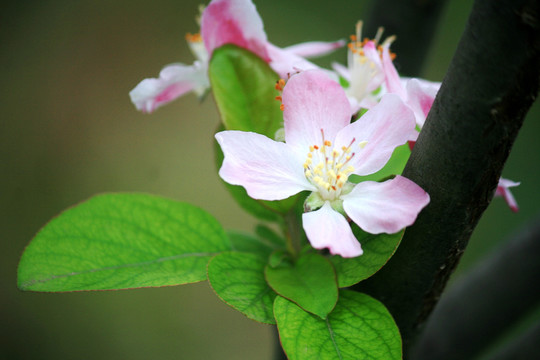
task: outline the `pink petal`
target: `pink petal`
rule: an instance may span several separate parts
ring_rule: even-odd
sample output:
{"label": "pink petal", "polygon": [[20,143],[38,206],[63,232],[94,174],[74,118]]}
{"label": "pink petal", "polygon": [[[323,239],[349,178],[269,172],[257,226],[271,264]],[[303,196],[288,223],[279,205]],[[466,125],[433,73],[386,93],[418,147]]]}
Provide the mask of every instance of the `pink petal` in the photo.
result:
{"label": "pink petal", "polygon": [[391,58],[389,49],[389,45],[383,47],[383,61],[382,59],[383,66],[386,85],[387,89],[389,93],[397,93],[404,101],[406,98],[406,93],[396,69]]}
{"label": "pink petal", "polygon": [[152,112],[159,107],[166,104],[191,91],[195,91],[201,96],[210,85],[206,73],[206,67],[201,62],[196,62],[192,65],[176,64],[166,66],[160,73],[159,78],[152,78],[141,81],[130,93],[131,100],[140,111],[147,113]]}
{"label": "pink petal", "polygon": [[304,213],[302,216],[303,227],[312,246],[317,249],[328,248],[331,254],[340,255],[345,258],[360,256],[363,252],[360,244],[354,235],[347,221],[344,216],[332,209],[328,201],[320,209],[312,212]]}
{"label": "pink petal", "polygon": [[495,194],[495,196],[499,196],[503,197],[507,204],[513,212],[518,212],[519,208],[517,202],[509,189],[510,187],[514,187],[520,185],[520,183],[509,180],[508,179],[500,178]]}
{"label": "pink petal", "polygon": [[329,42],[318,42],[314,41],[310,42],[306,42],[290,46],[283,49],[285,51],[296,55],[302,57],[313,57],[325,55],[331,52],[344,46],[346,41],[340,39],[339,41]]}
{"label": "pink petal", "polygon": [[350,123],[351,113],[350,105],[344,91],[338,83],[332,80],[323,72],[319,70],[308,70],[293,76],[286,84],[282,96],[282,102],[284,106],[284,125],[286,142],[302,154],[306,154],[310,145],[322,143],[321,129],[323,129],[325,138],[332,141],[335,137],[338,131]]}
{"label": "pink petal", "polygon": [[394,233],[414,223],[418,214],[429,202],[429,196],[426,192],[413,182],[399,175],[392,179],[382,183],[367,181],[359,183],[349,194],[342,196],[344,209],[347,214],[359,227],[368,232],[373,234],[384,233]]}
{"label": "pink petal", "polygon": [[275,141],[256,133],[237,131],[226,131],[215,134],[215,136],[225,156],[219,175],[227,182],[234,185],[240,185],[244,187],[250,197],[263,200],[281,200],[304,190],[314,191],[315,187],[307,180],[304,174],[303,163],[304,159],[297,159],[296,155],[287,144]]}
{"label": "pink petal", "polygon": [[318,69],[318,66],[303,58],[291,52],[288,52],[269,43],[268,42],[266,49],[270,60],[269,64],[274,71],[282,78],[286,79],[291,75],[299,71]]}
{"label": "pink petal", "polygon": [[[379,103],[367,112],[355,122],[342,129],[336,137],[335,147],[339,149],[352,143],[350,152],[355,154],[348,163],[354,167],[354,173],[360,175],[366,175],[374,173],[379,170],[387,163],[396,147],[405,143],[416,135],[414,114],[395,94],[385,94]],[[367,141],[364,147],[358,146]]]}
{"label": "pink petal", "polygon": [[212,0],[203,12],[201,20],[201,34],[207,50],[210,55],[215,49],[225,44],[233,44],[251,51],[266,61],[270,60],[266,50],[267,38],[263,27],[263,23],[258,13],[254,4],[249,0]]}
{"label": "pink petal", "polygon": [[422,127],[432,106],[436,95],[439,89],[441,84],[413,78],[407,81],[406,86],[407,97],[406,100],[407,105],[412,109],[415,115],[417,125]]}
{"label": "pink petal", "polygon": [[384,81],[385,77],[383,70],[383,65],[381,61],[380,57],[374,42],[370,41],[365,44],[363,48],[364,54],[374,65],[377,70],[374,75],[370,78],[368,82],[367,89],[370,92],[374,91],[381,86]]}

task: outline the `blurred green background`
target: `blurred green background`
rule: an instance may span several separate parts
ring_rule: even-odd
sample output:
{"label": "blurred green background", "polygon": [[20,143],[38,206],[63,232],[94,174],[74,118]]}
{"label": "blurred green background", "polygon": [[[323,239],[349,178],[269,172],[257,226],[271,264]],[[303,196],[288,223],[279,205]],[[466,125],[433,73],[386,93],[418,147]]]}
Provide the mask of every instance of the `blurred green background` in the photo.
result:
{"label": "blurred green background", "polygon": [[[16,290],[16,266],[23,249],[37,231],[51,218],[67,207],[98,193],[114,191],[133,191],[154,193],[195,204],[208,210],[227,228],[251,230],[256,221],[242,212],[225,191],[214,170],[212,149],[213,133],[219,121],[212,96],[200,104],[194,95],[188,95],[150,115],[139,114],[129,100],[128,93],[142,78],[157,76],[162,66],[174,62],[192,63],[192,57],[184,41],[185,33],[199,31],[194,19],[200,0],[44,1],[11,2],[1,14],[1,127],[2,211],[0,221],[2,227],[0,316],[5,334],[0,337],[0,359],[270,359],[273,351],[273,327],[254,323],[219,301],[206,283],[177,287],[120,291],[53,294],[25,293]],[[539,106],[535,105],[524,125],[505,168],[504,176],[523,183],[513,191],[522,209],[518,214],[512,213],[501,199],[494,200],[478,226],[456,276],[460,275],[484,254],[539,214],[540,194],[537,187],[540,166]],[[255,1],[270,40],[281,47],[309,40],[332,40],[346,37],[353,32],[355,22],[367,14],[370,1],[275,1]],[[441,81],[463,30],[471,4],[468,0],[451,1],[443,14],[423,75],[430,80]],[[318,63],[327,67],[331,60],[346,61],[345,49],[322,59]]]}

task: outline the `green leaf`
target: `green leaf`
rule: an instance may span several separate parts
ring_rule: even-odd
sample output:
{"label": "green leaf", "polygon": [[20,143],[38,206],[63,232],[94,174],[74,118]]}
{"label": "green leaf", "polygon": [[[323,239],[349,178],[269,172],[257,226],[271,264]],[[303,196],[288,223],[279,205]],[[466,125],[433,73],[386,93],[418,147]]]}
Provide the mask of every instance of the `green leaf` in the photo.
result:
{"label": "green leaf", "polygon": [[356,224],[351,223],[353,232],[360,243],[364,252],[361,256],[353,258],[343,258],[340,256],[333,256],[329,258],[335,268],[338,279],[339,287],[348,287],[368,278],[374,274],[387,263],[396,250],[403,236],[405,229],[395,234],[370,234],[361,230]]}
{"label": "green leaf", "polygon": [[396,148],[393,153],[391,157],[387,163],[382,169],[375,173],[370,175],[365,176],[351,175],[348,180],[354,183],[358,183],[362,181],[380,181],[387,178],[391,176],[397,175],[402,173],[405,166],[410,156],[411,152],[408,144],[404,144]]}
{"label": "green leaf", "polygon": [[232,250],[239,252],[246,252],[251,253],[257,255],[261,257],[266,261],[270,255],[276,248],[275,244],[265,239],[248,234],[236,231],[228,231],[227,234],[232,246]]}
{"label": "green leaf", "polygon": [[233,252],[235,253],[223,253],[218,255],[211,260],[208,265],[208,278],[211,285],[218,296],[226,303],[241,312],[249,318],[261,322],[271,324],[275,324],[273,312],[273,302],[276,296],[275,292],[269,287],[264,278],[264,268],[267,262],[255,254]]}
{"label": "green leaf", "polygon": [[276,319],[281,343],[289,360],[334,360],[381,359],[390,360],[402,358],[401,341],[399,331],[392,317],[383,304],[365,294],[343,290],[339,294],[339,300],[335,308],[328,316],[326,320],[321,319],[306,312],[292,302],[278,295],[274,303],[274,312]]}
{"label": "green leaf", "polygon": [[285,248],[286,244],[286,240],[282,237],[277,234],[272,229],[267,226],[260,224],[256,226],[255,230],[255,234],[261,238],[266,240],[270,242],[275,246],[279,248]]}
{"label": "green leaf", "polygon": [[151,195],[122,193],[99,195],[65,211],[48,223],[35,237],[25,250],[18,267],[18,285],[21,290],[50,291],[103,290],[174,285],[203,281],[206,277],[206,263],[217,253],[230,250],[230,243],[220,224],[209,214],[195,206]]}
{"label": "green leaf", "polygon": [[277,130],[283,127],[283,115],[280,109],[280,103],[274,98],[280,94],[274,87],[279,77],[269,66],[266,62],[251,52],[230,44],[216,49],[213,53],[209,66],[209,76],[215,100],[221,115],[222,120],[227,130],[236,130],[256,132],[273,139]]}
{"label": "green leaf", "polygon": [[338,290],[336,282],[336,276],[333,268],[329,261],[323,256],[315,253],[309,253],[301,256],[294,262],[281,261],[275,268],[269,265],[265,268],[265,277],[271,287],[280,295],[292,301],[297,304],[302,308],[324,319],[325,319],[335,306],[338,296]]}
{"label": "green leaf", "polygon": [[[256,200],[250,197],[243,187],[233,185],[223,182],[225,184],[226,188],[240,206],[249,213],[262,220],[277,222],[281,220],[281,214],[287,213],[297,202],[301,195],[296,195],[280,201],[270,201]],[[219,169],[221,167],[224,157],[223,153],[217,142],[215,142],[214,147],[216,163],[216,167]],[[224,130],[221,125],[218,131]]]}

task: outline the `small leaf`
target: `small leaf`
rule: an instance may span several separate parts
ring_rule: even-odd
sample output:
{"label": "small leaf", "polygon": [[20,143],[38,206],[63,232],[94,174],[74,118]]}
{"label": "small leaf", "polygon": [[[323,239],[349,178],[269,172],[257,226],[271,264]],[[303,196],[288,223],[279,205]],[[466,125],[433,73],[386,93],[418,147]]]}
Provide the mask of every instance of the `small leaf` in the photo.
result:
{"label": "small leaf", "polygon": [[280,296],[274,301],[274,312],[276,319],[281,343],[289,360],[335,360],[379,359],[392,360],[402,359],[401,340],[399,331],[392,317],[383,304],[365,294],[343,290],[339,294],[339,300],[335,308],[328,316],[326,320],[321,319],[306,312],[292,302]]}
{"label": "small leaf", "polygon": [[231,243],[233,250],[239,252],[246,252],[258,255],[266,261],[272,252],[276,249],[276,245],[265,239],[236,231],[228,231],[227,234]]}
{"label": "small leaf", "polygon": [[364,252],[361,256],[353,258],[343,258],[340,256],[333,256],[329,258],[335,268],[340,288],[351,286],[370,277],[383,267],[395,252],[403,236],[405,229],[395,234],[370,234],[359,229],[357,225],[350,223],[356,237],[360,242]]}
{"label": "small leaf", "polygon": [[273,302],[276,296],[275,292],[268,286],[264,277],[264,269],[266,261],[254,254],[234,252],[235,253],[223,253],[213,258],[208,265],[208,278],[211,285],[218,296],[226,303],[241,312],[249,318],[261,322],[271,324],[275,324],[273,312]]}
{"label": "small leaf", "polygon": [[237,130],[254,132],[265,135],[273,140],[278,129],[283,127],[283,117],[279,102],[274,98],[280,94],[274,87],[279,77],[269,66],[266,62],[251,52],[230,44],[216,49],[213,53],[209,66],[209,76],[215,100],[217,105],[224,125],[227,130]]}
{"label": "small leaf", "polygon": [[380,181],[389,177],[395,175],[401,174],[410,156],[411,152],[408,144],[404,144],[396,148],[395,149],[390,159],[382,169],[375,173],[370,175],[365,176],[351,175],[348,180],[354,183],[358,183],[364,181]]}
{"label": "small leaf", "polygon": [[155,196],[140,194],[106,194],[96,196],[65,211],[48,223],[35,237],[25,250],[18,267],[18,285],[21,290],[50,291],[103,290],[174,285],[203,281],[206,277],[206,263],[217,253],[230,250],[230,244],[224,230],[212,216],[195,206]]}
{"label": "small leaf", "polygon": [[265,276],[270,286],[280,295],[294,302],[304,309],[324,319],[332,310],[337,302],[338,292],[335,273],[333,268],[329,261],[323,256],[315,253],[311,253],[300,256],[294,263],[283,261],[276,267],[267,266],[265,270]]}

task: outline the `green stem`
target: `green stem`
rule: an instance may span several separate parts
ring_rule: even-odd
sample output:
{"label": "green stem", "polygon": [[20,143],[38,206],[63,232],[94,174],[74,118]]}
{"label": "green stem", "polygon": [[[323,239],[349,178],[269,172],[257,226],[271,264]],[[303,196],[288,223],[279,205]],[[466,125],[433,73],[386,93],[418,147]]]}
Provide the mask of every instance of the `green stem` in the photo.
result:
{"label": "green stem", "polygon": [[302,238],[301,223],[297,214],[295,207],[284,216],[284,230],[287,242],[287,250],[296,258],[299,254],[302,247]]}

